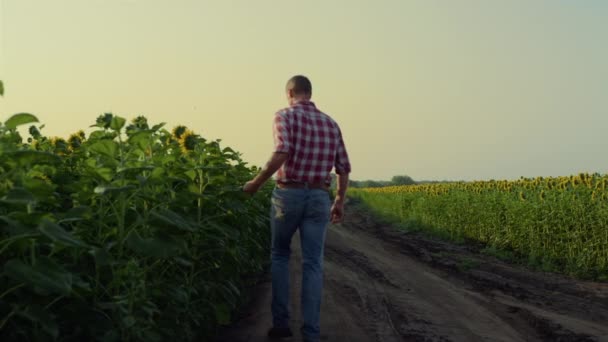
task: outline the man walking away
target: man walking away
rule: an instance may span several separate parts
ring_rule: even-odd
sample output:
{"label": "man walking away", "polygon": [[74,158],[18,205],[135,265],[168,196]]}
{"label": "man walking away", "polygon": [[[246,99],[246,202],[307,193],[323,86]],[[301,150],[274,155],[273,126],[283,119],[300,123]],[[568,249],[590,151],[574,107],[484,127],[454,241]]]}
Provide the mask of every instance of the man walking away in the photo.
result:
{"label": "man walking away", "polygon": [[[344,214],[344,202],[351,168],[339,125],[330,117],[319,110],[311,100],[312,86],[308,78],[299,75],[293,77],[287,82],[286,91],[289,107],[279,111],[274,115],[273,132],[275,145],[274,152],[268,162],[258,175],[244,186],[244,192],[254,193],[276,172],[276,186],[272,195],[271,221],[272,237],[271,255],[273,327],[268,331],[268,336],[272,338],[291,337],[292,333],[289,326],[289,273],[288,269],[292,236],[299,228],[303,263],[301,303],[303,322],[301,332],[305,342],[319,342],[320,329],[319,324],[323,282],[323,252],[327,226],[329,222],[338,223],[342,221]],[[337,194],[332,206],[329,194],[331,180],[330,173],[334,167],[337,175]]]}

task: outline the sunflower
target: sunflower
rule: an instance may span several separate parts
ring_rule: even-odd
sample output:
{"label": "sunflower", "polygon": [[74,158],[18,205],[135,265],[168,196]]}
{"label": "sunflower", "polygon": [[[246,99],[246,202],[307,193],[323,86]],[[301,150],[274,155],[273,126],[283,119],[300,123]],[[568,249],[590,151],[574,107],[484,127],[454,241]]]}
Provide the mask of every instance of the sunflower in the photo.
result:
{"label": "sunflower", "polygon": [[519,199],[522,201],[526,201],[526,197],[523,191],[520,191],[519,194]]}
{"label": "sunflower", "polygon": [[80,147],[85,138],[85,134],[84,131],[80,130],[70,135],[67,141],[68,147],[68,148],[71,152]]}
{"label": "sunflower", "polygon": [[58,149],[64,149],[67,147],[67,143],[66,140],[60,137],[53,137],[52,136],[51,141],[52,146]]}
{"label": "sunflower", "polygon": [[182,134],[180,134],[179,142],[180,148],[184,154],[186,154],[190,151],[194,150],[195,147],[198,141],[198,139],[196,135],[190,130],[186,129]]}
{"label": "sunflower", "polygon": [[29,132],[31,136],[35,139],[39,139],[41,138],[41,134],[39,130],[36,126],[33,125],[29,127]]}
{"label": "sunflower", "polygon": [[180,140],[183,134],[187,132],[188,131],[187,127],[180,125],[174,128],[172,132],[173,138],[176,140]]}
{"label": "sunflower", "polygon": [[52,182],[49,177],[45,174],[41,172],[37,171],[31,173],[28,175],[32,178],[40,180],[48,184],[52,184]]}
{"label": "sunflower", "polygon": [[113,118],[113,114],[111,113],[103,113],[105,114],[99,116],[96,120],[96,126],[99,127],[107,129],[110,128],[111,123]]}
{"label": "sunflower", "polygon": [[142,116],[138,116],[133,119],[132,119],[131,123],[138,128],[144,129],[148,129],[148,122],[146,117]]}
{"label": "sunflower", "polygon": [[75,133],[73,134],[78,135],[76,136],[80,137],[81,140],[85,140],[86,139],[85,132],[83,130],[79,130]]}
{"label": "sunflower", "polygon": [[60,155],[64,155],[65,153],[69,151],[68,144],[65,139],[58,137],[52,137],[51,140],[51,144],[54,148],[56,153]]}
{"label": "sunflower", "polygon": [[136,131],[145,130],[149,129],[147,118],[143,116],[137,116],[131,120],[131,124],[126,127],[127,133],[133,133]]}

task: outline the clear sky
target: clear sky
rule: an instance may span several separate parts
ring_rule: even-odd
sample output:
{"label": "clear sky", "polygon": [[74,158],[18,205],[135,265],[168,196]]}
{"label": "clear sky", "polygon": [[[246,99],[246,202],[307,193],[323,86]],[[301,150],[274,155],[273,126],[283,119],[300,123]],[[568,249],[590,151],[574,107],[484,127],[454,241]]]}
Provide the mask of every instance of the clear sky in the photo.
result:
{"label": "clear sky", "polygon": [[0,101],[0,119],[17,112],[31,112],[46,124],[43,134],[64,136],[92,124],[97,116],[108,111],[128,118],[143,114],[153,122],[167,122],[169,128],[182,123],[209,139],[221,138],[224,144],[240,151],[249,163],[262,166],[272,151],[271,121],[275,111],[285,106],[284,83],[293,74],[306,74],[313,83],[313,101],[341,124],[353,166],[353,179],[387,179],[396,174],[407,174],[416,179],[511,179],[527,176],[566,175],[583,171],[608,173],[608,23],[608,1],[514,0],[409,1],[405,0],[309,0],[305,1],[249,0],[0,0],[0,78],[5,82],[6,94]]}

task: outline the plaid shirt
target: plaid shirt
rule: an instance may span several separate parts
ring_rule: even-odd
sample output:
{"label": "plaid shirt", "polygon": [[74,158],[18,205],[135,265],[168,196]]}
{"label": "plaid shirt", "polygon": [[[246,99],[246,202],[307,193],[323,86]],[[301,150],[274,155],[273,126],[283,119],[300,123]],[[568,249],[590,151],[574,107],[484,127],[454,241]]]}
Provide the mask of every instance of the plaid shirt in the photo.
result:
{"label": "plaid shirt", "polygon": [[332,118],[318,110],[313,102],[307,101],[301,101],[277,112],[274,117],[273,130],[275,152],[289,153],[289,158],[277,172],[276,179],[279,183],[293,182],[316,183],[324,182],[329,185],[331,181],[330,173],[334,166],[337,174],[347,174],[351,172],[351,167],[340,129],[338,125]]}

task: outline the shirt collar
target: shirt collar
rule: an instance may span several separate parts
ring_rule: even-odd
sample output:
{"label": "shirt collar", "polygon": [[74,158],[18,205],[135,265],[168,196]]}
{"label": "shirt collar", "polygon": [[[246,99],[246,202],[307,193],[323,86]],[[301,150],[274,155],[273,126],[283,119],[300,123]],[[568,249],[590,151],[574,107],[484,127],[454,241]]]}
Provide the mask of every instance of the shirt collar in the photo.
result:
{"label": "shirt collar", "polygon": [[291,105],[291,107],[297,106],[299,105],[316,107],[314,103],[315,102],[313,102],[309,100],[300,100]]}

